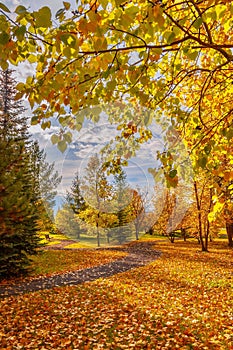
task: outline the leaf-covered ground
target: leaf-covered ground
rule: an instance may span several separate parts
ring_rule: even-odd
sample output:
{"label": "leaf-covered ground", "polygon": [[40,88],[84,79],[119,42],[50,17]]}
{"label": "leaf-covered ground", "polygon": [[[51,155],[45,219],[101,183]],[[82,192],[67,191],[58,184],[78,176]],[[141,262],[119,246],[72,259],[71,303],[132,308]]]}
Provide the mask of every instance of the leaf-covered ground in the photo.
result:
{"label": "leaf-covered ground", "polygon": [[1,301],[0,327],[1,349],[123,349],[220,349],[224,350],[233,349],[233,284],[232,263],[233,251],[220,245],[213,244],[210,248],[211,253],[201,253],[197,244],[178,242],[173,245],[169,243],[156,242],[156,249],[162,249],[163,255],[158,260],[144,267],[138,268],[129,272],[116,275],[106,280],[101,279],[91,283],[85,283],[76,287],[65,287],[6,298]]}
{"label": "leaf-covered ground", "polygon": [[43,276],[45,275],[48,276],[59,273],[78,270],[100,265],[119,259],[127,254],[123,252],[116,251],[98,250],[92,250],[87,249],[83,250],[45,250],[37,255],[32,257],[31,271],[28,277],[1,281],[0,284],[7,284],[16,282],[18,283],[22,281],[30,279],[34,277]]}

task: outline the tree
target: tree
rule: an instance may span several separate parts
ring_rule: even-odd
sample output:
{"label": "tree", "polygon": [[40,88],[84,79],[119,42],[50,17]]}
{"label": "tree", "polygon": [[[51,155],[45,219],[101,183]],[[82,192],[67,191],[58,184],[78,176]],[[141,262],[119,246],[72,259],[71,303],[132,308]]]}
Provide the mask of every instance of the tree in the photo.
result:
{"label": "tree", "polygon": [[153,231],[157,232],[163,235],[168,237],[173,244],[174,242],[175,237],[174,232],[175,228],[172,223],[173,220],[176,202],[176,195],[175,193],[170,191],[171,190],[167,190],[166,193],[166,197],[162,211],[159,207],[159,211],[161,211],[160,215],[156,221],[153,226]]}
{"label": "tree", "polygon": [[[85,200],[83,197],[81,189],[81,180],[78,173],[77,173],[74,178],[70,191],[67,192],[66,200],[75,215],[76,214],[78,218],[78,216],[82,211],[86,209],[86,205]],[[77,238],[80,238],[81,229],[80,226],[76,220],[76,234]]]}
{"label": "tree", "polygon": [[62,177],[54,169],[55,163],[49,164],[46,160],[46,154],[44,150],[40,150],[39,145],[36,140],[30,147],[30,156],[31,170],[34,180],[32,192],[33,191],[35,198],[34,199],[39,218],[38,223],[40,229],[47,231],[53,231],[54,227],[53,226],[54,217],[53,212],[53,208],[55,204],[55,197],[57,193],[56,189],[61,181]]}
{"label": "tree", "polygon": [[[1,18],[0,29],[1,67],[7,69],[9,62],[16,65],[24,60],[37,65],[34,77],[28,77],[26,82],[18,84],[18,98],[26,96],[35,112],[31,124],[41,124],[43,129],[50,127],[50,118],[57,115],[63,130],[53,140],[63,152],[70,139],[66,127],[81,129],[82,119],[77,113],[88,108],[91,112],[86,116],[97,121],[100,110],[94,106],[105,103],[109,105],[111,101],[117,101],[118,112],[112,115],[122,133],[118,141],[138,145],[148,140],[151,119],[160,120],[165,130],[172,125],[176,128],[190,151],[194,168],[199,169],[215,170],[217,176],[221,174],[221,166],[217,160],[213,166],[212,159],[220,159],[223,151],[232,140],[232,90],[233,40],[232,19],[233,7],[231,1],[201,0],[185,0],[181,2],[177,0],[139,2],[135,5],[135,1],[81,1],[73,10],[67,1],[56,13],[57,22],[54,26],[50,9],[46,6],[31,12],[23,6],[17,6],[12,17],[9,10],[4,4],[0,3]],[[152,119],[143,111],[137,119],[137,113],[122,113],[123,102],[130,102],[137,112],[144,107],[153,111]],[[122,151],[116,157],[112,156],[112,162],[118,166],[121,161],[133,154],[128,147],[114,147],[114,152]],[[166,174],[168,182],[175,182],[174,171]],[[227,161],[232,162],[231,153],[226,153]],[[170,156],[167,152],[165,159],[170,163]],[[67,105],[71,108],[72,114],[68,113]]]}
{"label": "tree", "polygon": [[68,203],[64,203],[62,207],[58,209],[58,210],[55,217],[55,221],[56,227],[58,231],[63,233],[68,236],[75,239],[80,238],[80,234],[85,231],[83,227],[81,227],[80,221],[81,221],[78,217],[74,212]]}
{"label": "tree", "polygon": [[140,239],[139,238],[139,233],[142,225],[144,221],[145,215],[145,214],[146,194],[142,195],[139,191],[140,190],[131,190],[132,192],[132,198],[130,206],[130,210],[133,222],[135,227],[135,230],[136,240]]}
{"label": "tree", "polygon": [[0,98],[1,103],[0,114],[0,210],[0,277],[17,274],[26,270],[30,262],[29,256],[37,253],[37,248],[40,247],[39,238],[37,234],[37,223],[38,215],[34,203],[33,182],[33,178],[30,166],[30,156],[28,148],[29,139],[27,133],[26,117],[19,118],[24,109],[19,102],[14,105],[14,99],[16,92],[14,88],[15,82],[12,75],[12,71],[9,70],[0,72],[0,81],[1,83]]}
{"label": "tree", "polygon": [[22,114],[26,111],[21,101],[15,101],[15,96],[17,92],[16,89],[17,82],[13,77],[13,71],[9,69],[6,70],[1,70],[0,73],[0,122],[1,138],[3,141],[7,141],[13,139],[17,141],[26,141],[29,136],[28,134],[27,117]]}
{"label": "tree", "polygon": [[225,138],[223,135],[222,141],[225,145],[222,154],[220,158],[215,158],[215,163],[217,160],[220,164],[217,173],[214,167],[211,173],[215,175],[214,180],[214,198],[213,209],[210,216],[211,221],[216,220],[222,223],[222,218],[224,218],[227,235],[228,239],[228,243],[229,247],[233,247],[233,198],[232,194],[233,182],[232,159],[232,146],[227,142],[227,138],[225,134]]}
{"label": "tree", "polygon": [[[141,105],[154,109],[159,108],[162,112],[166,107],[168,118],[172,114],[172,118],[186,126],[185,131],[188,132],[188,126],[192,126],[190,132],[196,130],[196,144],[202,140],[207,144],[212,134],[224,129],[231,117],[230,90],[224,88],[231,83],[232,55],[232,1],[219,2],[202,0],[198,2],[191,0],[186,0],[181,3],[177,0],[141,2],[135,6],[133,2],[117,2],[100,0],[87,3],[83,2],[71,11],[70,4],[66,1],[63,8],[56,12],[57,24],[53,26],[51,10],[46,6],[32,12],[20,5],[15,10],[16,18],[11,19],[7,7],[1,3],[2,22],[0,42],[2,50],[1,66],[6,69],[9,61],[14,65],[26,60],[37,63],[36,74],[34,78],[29,77],[26,84],[19,84],[20,95],[27,95],[31,104],[35,109],[34,123],[44,121],[48,124],[48,119],[57,112],[64,116],[64,106],[70,105],[75,113],[81,108],[116,99],[127,93],[128,99],[137,98]],[[67,114],[61,123],[71,124],[71,117]],[[184,118],[184,106],[190,115],[189,121]],[[214,102],[209,100],[210,96],[216,96]],[[224,105],[219,106],[218,101],[225,101]],[[43,106],[38,109],[37,105]]]}
{"label": "tree", "polygon": [[103,165],[103,162],[99,158],[97,154],[91,156],[88,163],[85,169],[85,175],[83,179],[82,191],[86,202],[86,209],[79,214],[79,216],[88,223],[95,226],[96,228],[97,245],[100,246],[100,227],[108,227],[108,222],[107,218],[109,215],[109,207],[112,194],[111,190],[112,188],[107,179]]}
{"label": "tree", "polygon": [[126,241],[130,237],[132,236],[132,223],[135,218],[132,214],[133,214],[131,205],[132,201],[133,193],[128,184],[126,180],[127,176],[123,169],[120,169],[120,171],[114,175],[114,182],[113,186],[114,192],[114,212],[117,218],[112,235],[120,244]]}

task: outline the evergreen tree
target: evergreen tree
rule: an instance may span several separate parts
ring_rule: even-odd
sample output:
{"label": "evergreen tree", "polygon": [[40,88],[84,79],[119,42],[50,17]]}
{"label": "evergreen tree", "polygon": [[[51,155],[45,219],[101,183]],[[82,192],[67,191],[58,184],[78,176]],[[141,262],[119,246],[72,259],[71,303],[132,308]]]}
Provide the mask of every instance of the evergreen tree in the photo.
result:
{"label": "evergreen tree", "polygon": [[85,231],[81,226],[79,221],[81,220],[78,217],[71,208],[69,204],[68,203],[64,203],[61,208],[59,208],[56,214],[55,220],[57,231],[63,233],[73,239],[80,238],[80,231]]}
{"label": "evergreen tree", "polygon": [[[78,172],[75,176],[71,186],[70,191],[67,192],[66,200],[73,212],[73,213],[77,215],[81,213],[81,211],[85,210],[86,206],[86,204],[81,191],[81,181],[79,177]],[[73,229],[76,233],[76,237],[79,239],[80,238],[80,234],[83,230],[79,224],[79,220],[75,220],[73,225]]]}
{"label": "evergreen tree", "polygon": [[15,87],[16,85],[16,81],[13,77],[13,71],[8,69],[4,71],[0,70],[0,126],[1,140],[9,140],[14,139],[14,141],[25,141],[29,138],[28,131],[27,121],[27,117],[23,115],[25,109],[22,104],[22,101],[18,100],[19,101],[15,100],[16,91]]}
{"label": "evergreen tree", "polygon": [[130,202],[131,202],[132,193],[126,180],[127,177],[125,172],[121,168],[119,172],[114,175],[114,179],[115,205],[115,213],[117,217],[117,221],[115,225],[114,224],[115,228],[112,235],[120,244],[126,241],[130,237],[132,233],[130,225],[131,221],[132,221],[131,214]]}
{"label": "evergreen tree", "polygon": [[78,213],[85,208],[85,202],[84,198],[82,194],[81,187],[81,180],[78,174],[78,172],[75,176],[70,189],[67,193],[66,199],[75,214],[79,214]]}
{"label": "evergreen tree", "polygon": [[27,128],[27,119],[22,114],[24,110],[22,103],[15,101],[15,81],[10,70],[0,71],[0,277],[17,274],[26,270],[30,262],[29,256],[37,253],[37,249],[40,245],[37,233],[37,221],[38,217],[34,203],[33,182],[33,178],[30,165],[29,138]]}
{"label": "evergreen tree", "polygon": [[39,145],[36,140],[32,145],[30,149],[31,159],[31,167],[34,180],[34,185],[33,190],[35,197],[35,203],[39,216],[39,227],[44,230],[52,232],[54,228],[53,222],[54,222],[53,208],[55,204],[55,197],[57,193],[56,189],[61,181],[62,177],[54,170],[55,164],[54,162],[50,164],[46,160],[46,154],[44,150],[40,150]]}

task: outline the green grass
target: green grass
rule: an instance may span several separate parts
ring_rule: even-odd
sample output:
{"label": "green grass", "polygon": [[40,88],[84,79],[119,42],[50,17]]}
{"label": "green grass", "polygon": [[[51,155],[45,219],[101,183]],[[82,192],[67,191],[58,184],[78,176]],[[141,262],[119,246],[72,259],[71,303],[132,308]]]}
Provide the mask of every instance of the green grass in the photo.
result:
{"label": "green grass", "polygon": [[[70,238],[62,234],[52,234],[47,231],[42,231],[39,234],[40,239],[41,237],[41,243],[44,243],[48,245],[52,245],[61,243],[61,241],[66,240],[70,240]],[[48,234],[51,240],[52,241],[49,241],[44,237]]]}
{"label": "green grass", "polygon": [[56,250],[45,250],[37,255],[32,257],[32,263],[31,268],[32,270],[30,274],[32,276],[44,275],[64,272],[68,271],[72,271],[97,265],[119,258],[125,255],[125,254],[121,252],[101,251],[95,250],[97,251],[84,250],[86,251]]}

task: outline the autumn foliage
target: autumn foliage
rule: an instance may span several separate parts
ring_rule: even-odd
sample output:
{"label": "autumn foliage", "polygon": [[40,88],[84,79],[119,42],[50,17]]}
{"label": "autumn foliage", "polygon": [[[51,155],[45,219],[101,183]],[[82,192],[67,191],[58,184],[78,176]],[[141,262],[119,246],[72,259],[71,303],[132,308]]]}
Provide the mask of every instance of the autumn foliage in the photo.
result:
{"label": "autumn foliage", "polygon": [[108,279],[103,279],[73,287],[58,288],[2,299],[0,320],[1,324],[1,349],[7,349],[108,349],[216,349],[229,350],[233,348],[232,296],[232,250],[226,249],[224,245],[211,243],[211,253],[205,253],[198,251],[196,243],[180,242],[172,245],[164,241],[156,243],[156,249],[162,250],[162,255],[159,259],[147,266],[116,275]]}

